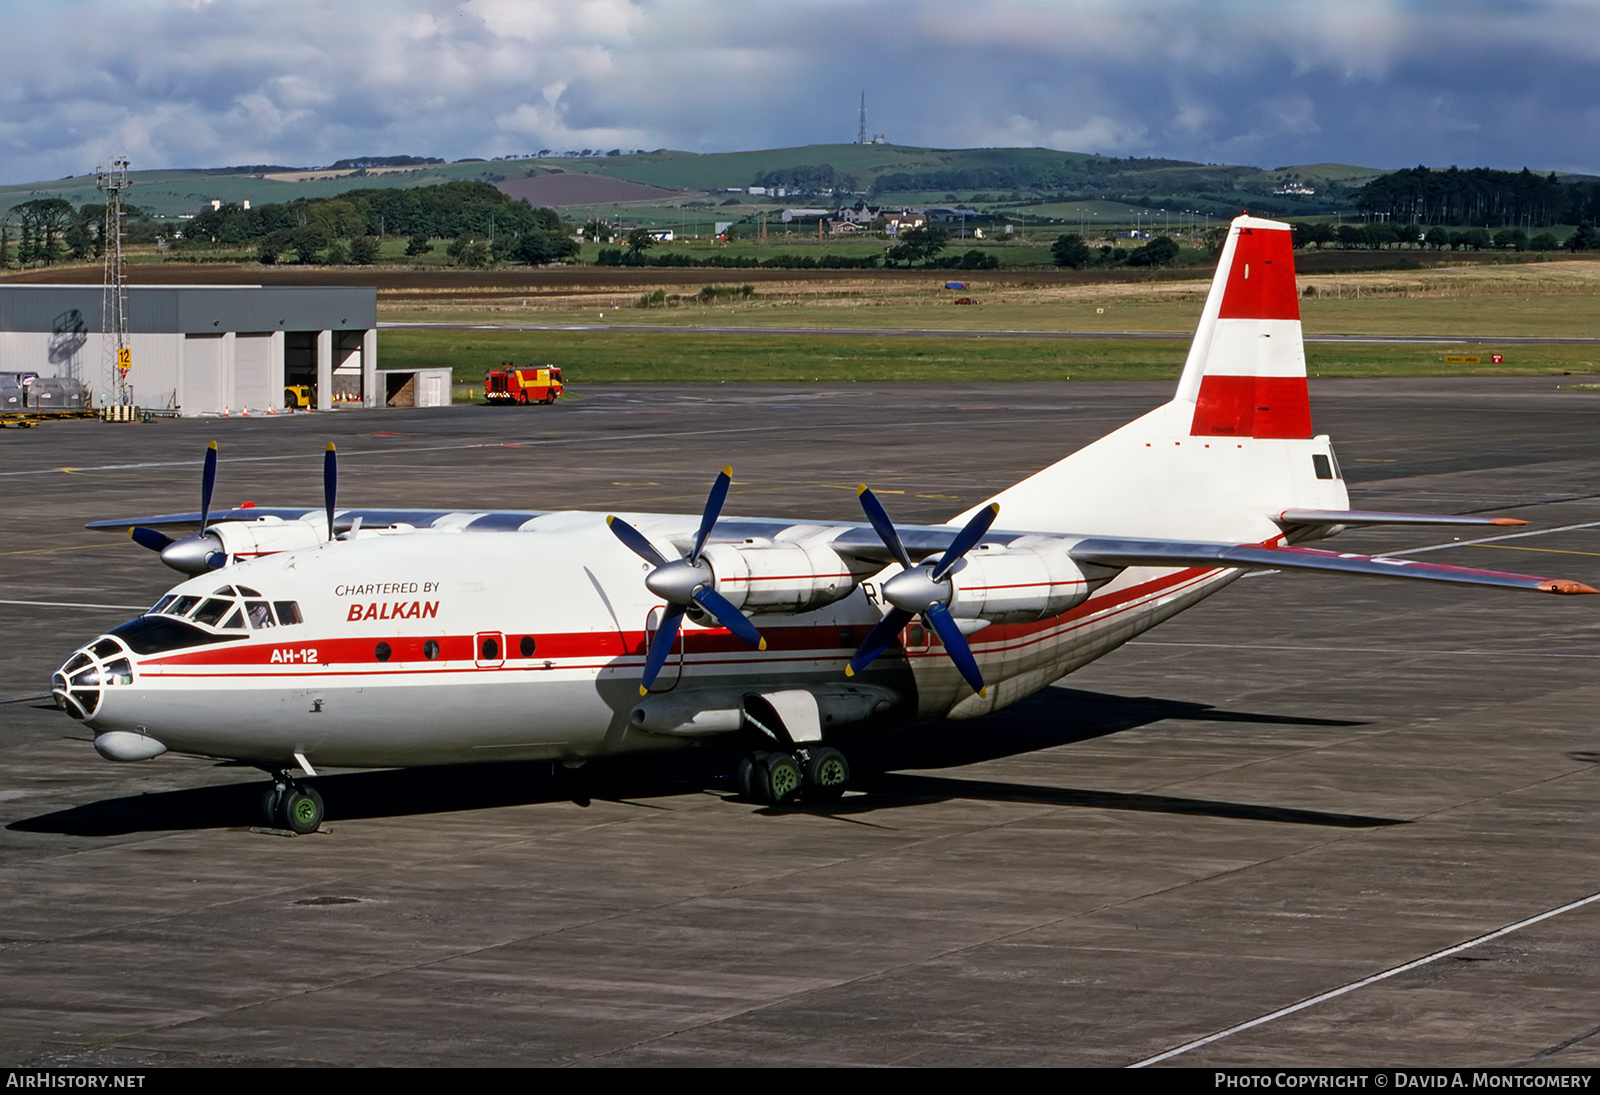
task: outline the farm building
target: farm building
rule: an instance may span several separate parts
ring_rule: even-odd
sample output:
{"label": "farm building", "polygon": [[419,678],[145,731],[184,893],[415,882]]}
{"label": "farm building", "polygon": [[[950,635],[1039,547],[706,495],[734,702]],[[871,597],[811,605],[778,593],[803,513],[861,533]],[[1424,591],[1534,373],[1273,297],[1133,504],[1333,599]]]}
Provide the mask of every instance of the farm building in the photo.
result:
{"label": "farm building", "polygon": [[[318,409],[331,409],[337,402],[381,406],[384,394],[376,382],[376,289],[370,288],[140,286],[127,288],[126,320],[132,359],[127,379],[135,406],[176,411],[184,416],[265,411],[285,406],[285,386],[312,388]],[[103,295],[99,286],[0,284],[0,371],[26,371],[77,378],[89,389],[96,407],[112,401],[113,374],[102,331]]]}

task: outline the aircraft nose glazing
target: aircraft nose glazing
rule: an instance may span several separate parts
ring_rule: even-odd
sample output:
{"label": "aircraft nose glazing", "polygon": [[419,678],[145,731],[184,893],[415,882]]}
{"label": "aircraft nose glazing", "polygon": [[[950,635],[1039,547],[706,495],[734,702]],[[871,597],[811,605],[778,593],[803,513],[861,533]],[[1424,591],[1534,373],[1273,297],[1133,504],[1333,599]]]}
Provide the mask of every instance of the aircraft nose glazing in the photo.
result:
{"label": "aircraft nose glazing", "polygon": [[127,650],[117,639],[106,635],[76,652],[54,673],[52,692],[56,705],[76,719],[92,719],[100,708],[105,688],[131,684],[133,680],[133,666]]}

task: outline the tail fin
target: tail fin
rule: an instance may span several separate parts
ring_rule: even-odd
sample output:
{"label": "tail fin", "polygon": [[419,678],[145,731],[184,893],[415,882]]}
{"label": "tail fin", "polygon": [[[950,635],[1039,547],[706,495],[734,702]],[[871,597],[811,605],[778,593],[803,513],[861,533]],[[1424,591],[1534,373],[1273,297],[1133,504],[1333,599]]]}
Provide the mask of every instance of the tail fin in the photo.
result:
{"label": "tail fin", "polygon": [[1194,404],[1190,432],[1191,436],[1239,436],[1263,438],[1308,438],[1312,436],[1303,346],[1292,253],[1292,234],[1288,224],[1244,216],[1233,221],[1181,379],[1174,402]]}
{"label": "tail fin", "polygon": [[[1293,262],[1291,230],[1287,224],[1243,216],[1233,222],[1173,400],[984,502],[1002,506],[997,523],[1002,528],[1049,532],[1261,542],[1281,531],[1272,518],[1290,508],[1346,510],[1349,500],[1326,437],[1313,437]],[[977,511],[977,506],[949,522],[959,525]]]}

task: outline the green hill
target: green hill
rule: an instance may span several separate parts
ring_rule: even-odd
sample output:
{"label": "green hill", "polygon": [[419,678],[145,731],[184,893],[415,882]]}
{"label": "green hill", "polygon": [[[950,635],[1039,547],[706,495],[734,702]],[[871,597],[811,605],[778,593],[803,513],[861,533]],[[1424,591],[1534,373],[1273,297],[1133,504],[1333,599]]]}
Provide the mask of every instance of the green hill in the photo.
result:
{"label": "green hill", "polygon": [[[357,188],[416,187],[452,181],[502,182],[552,171],[597,175],[670,189],[703,192],[770,184],[799,188],[831,185],[836,192],[871,192],[874,202],[983,202],[1023,213],[1038,203],[1108,201],[1154,207],[1200,208],[1218,215],[1239,205],[1241,196],[1264,213],[1317,213],[1345,207],[1345,191],[1382,173],[1375,169],[1323,164],[1262,170],[1254,167],[1153,159],[1120,159],[1039,148],[942,149],[883,144],[836,144],[710,154],[663,150],[625,154],[466,161],[395,168],[286,170],[228,169],[133,171],[128,200],[162,218],[197,213],[211,202],[264,204],[333,196]],[[36,198],[62,197],[77,205],[100,200],[91,174],[57,180],[0,187],[0,211]],[[1317,197],[1272,200],[1271,191],[1290,178],[1318,187]]]}

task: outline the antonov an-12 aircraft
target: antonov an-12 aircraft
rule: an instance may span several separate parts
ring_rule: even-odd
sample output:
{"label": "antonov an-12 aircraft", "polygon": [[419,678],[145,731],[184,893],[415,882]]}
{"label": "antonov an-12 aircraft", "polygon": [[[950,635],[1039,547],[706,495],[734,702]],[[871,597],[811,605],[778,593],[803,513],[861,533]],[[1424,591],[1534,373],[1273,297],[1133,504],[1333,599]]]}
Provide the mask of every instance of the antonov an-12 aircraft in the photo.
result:
{"label": "antonov an-12 aircraft", "polygon": [[[722,517],[731,470],[717,476],[702,515],[335,510],[335,461],[329,445],[322,510],[246,508],[211,517],[216,445],[206,452],[201,512],[142,520],[129,533],[189,577],[143,614],[73,652],[53,678],[58,705],[93,730],[96,750],[115,761],[147,760],[167,751],[246,762],[273,776],[263,801],[268,823],[310,833],[323,818],[317,770],[541,759],[565,762],[714,741],[750,750],[738,766],[741,791],[766,803],[837,798],[850,780],[844,745],[868,732],[922,722],[978,718],[1028,696],[1218,591],[1251,569],[1304,570],[1568,594],[1598,592],[1577,582],[1326,551],[1303,546],[1354,525],[1522,524],[1514,519],[1352,511],[1329,437],[1312,433],[1289,225],[1242,215],[1233,222],[1173,400],[939,526],[897,526],[871,491],[861,487],[862,524]],[[199,523],[198,534],[174,540],[153,526]],[[508,573],[541,575],[539,583],[500,581]]]}

